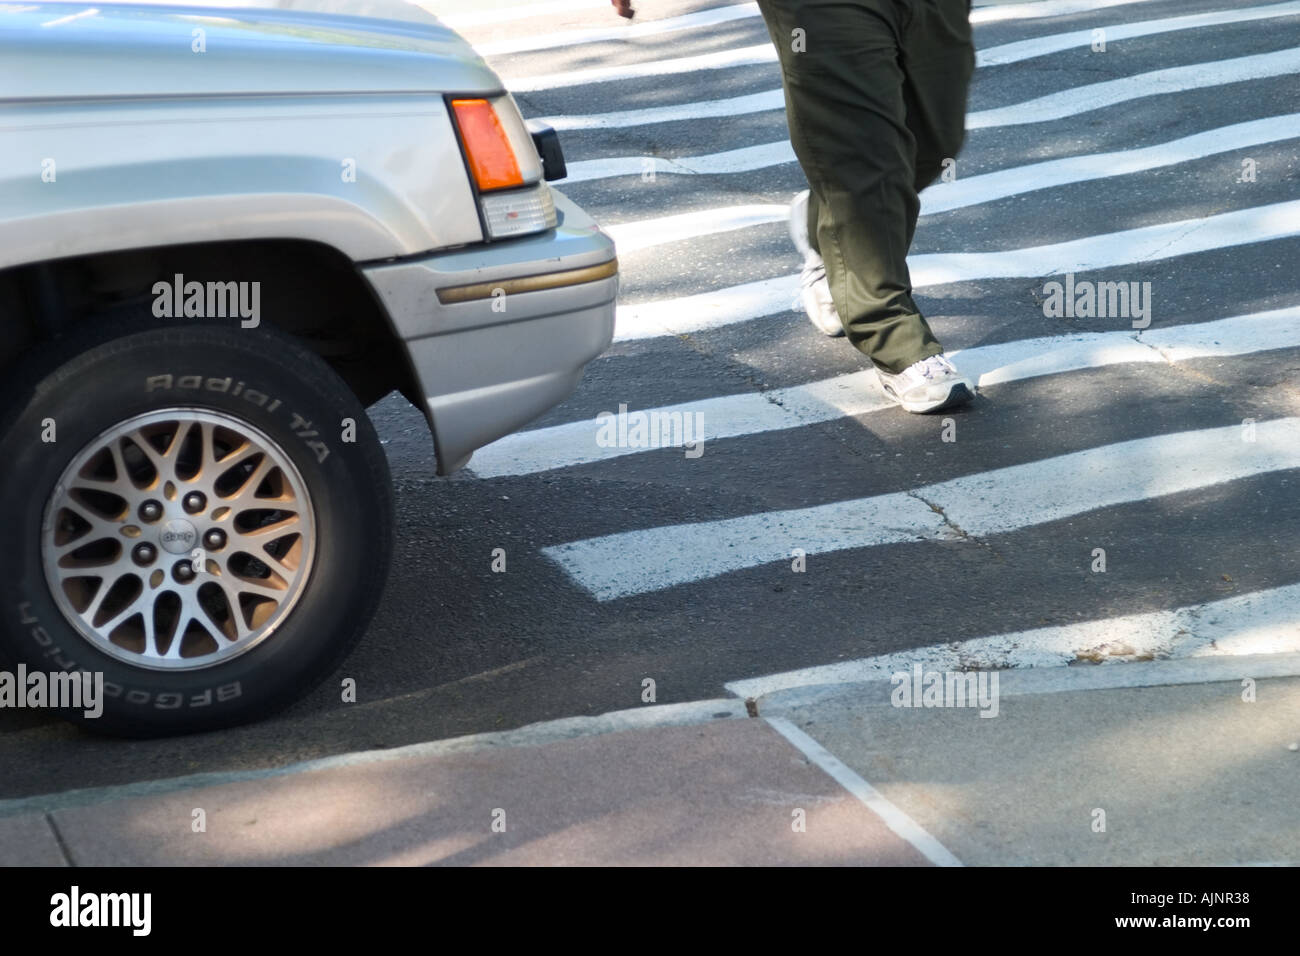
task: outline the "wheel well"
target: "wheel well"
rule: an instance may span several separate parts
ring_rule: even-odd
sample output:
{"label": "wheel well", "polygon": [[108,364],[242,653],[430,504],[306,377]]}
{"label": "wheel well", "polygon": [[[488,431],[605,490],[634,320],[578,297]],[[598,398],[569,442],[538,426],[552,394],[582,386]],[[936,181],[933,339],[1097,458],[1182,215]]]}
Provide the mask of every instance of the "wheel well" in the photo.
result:
{"label": "wheel well", "polygon": [[348,258],[328,245],[297,240],[249,240],[116,251],[18,266],[0,272],[0,376],[30,348],[104,314],[153,307],[155,282],[172,283],[179,273],[185,282],[259,282],[259,319],[292,335],[327,361],[340,374],[363,404],[369,405],[396,388],[418,405],[421,399],[408,358],[373,290]]}

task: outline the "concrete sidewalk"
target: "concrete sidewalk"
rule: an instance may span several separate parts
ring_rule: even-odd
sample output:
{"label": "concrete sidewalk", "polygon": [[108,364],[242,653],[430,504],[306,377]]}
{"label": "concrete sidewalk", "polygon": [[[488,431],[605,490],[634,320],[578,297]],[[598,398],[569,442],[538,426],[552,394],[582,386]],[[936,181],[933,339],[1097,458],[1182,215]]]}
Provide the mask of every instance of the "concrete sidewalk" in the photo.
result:
{"label": "concrete sidewalk", "polygon": [[[997,717],[983,718],[977,709],[894,707],[889,681],[796,688],[758,699],[756,720],[740,700],[718,700],[561,721],[510,732],[351,755],[261,773],[214,775],[0,802],[0,865],[416,865],[420,864],[849,865],[1248,865],[1300,863],[1300,821],[1295,812],[1300,753],[1287,749],[1300,738],[1300,677],[1271,675],[1297,673],[1300,654],[1237,657],[1206,668],[1178,660],[1002,672]],[[1254,678],[1254,703],[1243,700],[1243,678]]]}

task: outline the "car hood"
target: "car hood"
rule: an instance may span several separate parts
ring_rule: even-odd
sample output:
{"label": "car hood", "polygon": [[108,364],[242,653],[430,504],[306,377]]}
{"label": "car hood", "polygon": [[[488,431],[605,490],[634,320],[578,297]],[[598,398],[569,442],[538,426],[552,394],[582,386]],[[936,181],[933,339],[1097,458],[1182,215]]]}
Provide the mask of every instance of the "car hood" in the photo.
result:
{"label": "car hood", "polygon": [[202,5],[39,2],[0,2],[0,100],[124,98],[128,97],[376,93],[490,93],[503,89],[499,79],[466,42],[428,13],[400,0],[239,0],[220,0]]}

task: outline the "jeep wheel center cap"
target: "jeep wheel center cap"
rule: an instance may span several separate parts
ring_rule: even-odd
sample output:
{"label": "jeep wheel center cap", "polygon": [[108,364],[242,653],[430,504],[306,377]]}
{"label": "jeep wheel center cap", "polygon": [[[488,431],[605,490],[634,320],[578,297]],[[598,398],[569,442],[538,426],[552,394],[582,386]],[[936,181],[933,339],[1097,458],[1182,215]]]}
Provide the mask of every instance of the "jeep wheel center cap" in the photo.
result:
{"label": "jeep wheel center cap", "polygon": [[173,519],[168,521],[163,525],[159,539],[161,547],[168,552],[175,554],[182,554],[191,551],[197,539],[197,532],[192,523],[184,519]]}

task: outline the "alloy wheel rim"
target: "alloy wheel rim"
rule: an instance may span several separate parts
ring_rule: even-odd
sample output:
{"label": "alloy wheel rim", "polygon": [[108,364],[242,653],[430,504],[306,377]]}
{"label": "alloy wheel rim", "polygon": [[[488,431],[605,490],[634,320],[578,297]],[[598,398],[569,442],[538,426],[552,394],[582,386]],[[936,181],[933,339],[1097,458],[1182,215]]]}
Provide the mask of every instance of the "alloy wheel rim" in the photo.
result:
{"label": "alloy wheel rim", "polygon": [[222,664],[264,642],[295,608],[309,580],[317,545],[316,522],[310,496],[300,471],[277,443],[244,420],[209,409],[169,408],[134,417],[107,429],[73,457],[47,501],[41,533],[42,562],[51,595],[66,620],[98,650],[134,666],[162,670],[194,670]]}

